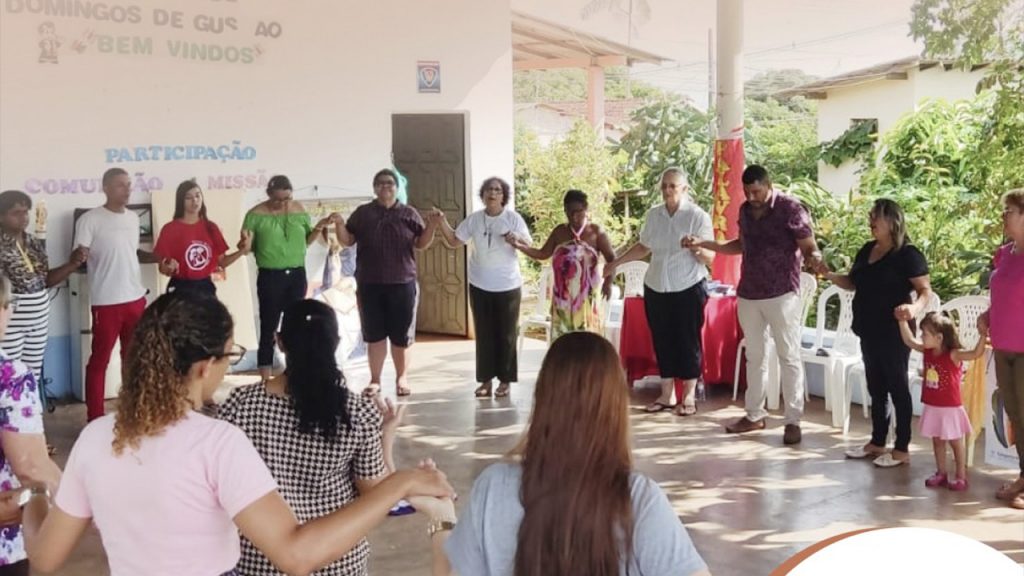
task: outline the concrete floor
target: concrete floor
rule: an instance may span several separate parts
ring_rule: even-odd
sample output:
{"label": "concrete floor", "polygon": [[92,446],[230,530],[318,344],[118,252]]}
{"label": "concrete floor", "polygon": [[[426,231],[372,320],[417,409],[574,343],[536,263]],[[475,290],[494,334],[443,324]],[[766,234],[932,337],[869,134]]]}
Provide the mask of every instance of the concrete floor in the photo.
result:
{"label": "concrete floor", "polygon": [[[930,445],[917,441],[912,447],[913,465],[889,470],[875,469],[869,462],[844,460],[843,447],[865,441],[869,426],[856,410],[848,443],[831,425],[821,399],[812,399],[807,409],[802,445],[792,449],[781,444],[781,416],[772,415],[767,430],[742,437],[725,435],[722,424],[743,414],[740,407],[732,403],[729,386],[712,387],[697,416],[684,419],[665,413],[647,416],[639,409],[657,395],[653,388],[634,391],[635,462],[639,470],[660,482],[714,574],[762,575],[808,545],[836,534],[865,527],[892,526],[929,527],[952,531],[986,543],[1024,564],[1024,513],[1001,506],[992,496],[999,484],[1015,477],[1013,471],[992,469],[979,461],[971,471],[971,487],[965,494],[924,488],[923,479],[934,471]],[[513,446],[530,414],[533,384],[544,353],[543,343],[529,339],[520,361],[522,382],[507,399],[478,400],[472,397],[473,345],[469,340],[424,340],[415,346],[410,384],[414,391],[395,449],[399,466],[410,465],[427,456],[434,458],[460,493],[467,495],[477,474]],[[429,554],[424,517],[409,516],[390,519],[372,534],[371,573],[392,576],[428,575]],[[47,433],[58,449],[57,461],[62,464],[84,421],[84,405],[61,406],[47,418]],[[59,574],[70,576],[97,576],[109,574],[98,535],[93,530],[79,546],[68,565]],[[345,371],[353,388],[362,388],[369,379],[364,364],[351,366]],[[232,377],[232,383],[245,382],[249,377]]]}

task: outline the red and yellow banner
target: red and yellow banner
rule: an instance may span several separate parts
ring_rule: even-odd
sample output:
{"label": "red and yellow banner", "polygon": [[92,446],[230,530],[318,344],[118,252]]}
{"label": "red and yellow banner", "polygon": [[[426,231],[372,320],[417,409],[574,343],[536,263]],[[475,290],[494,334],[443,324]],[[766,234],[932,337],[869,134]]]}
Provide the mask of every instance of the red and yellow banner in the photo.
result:
{"label": "red and yellow banner", "polygon": [[[738,223],[739,207],[745,200],[741,178],[745,164],[743,142],[742,138],[727,140],[716,140],[714,145],[713,186],[713,208],[712,219],[716,240],[721,241],[738,237]],[[712,267],[712,278],[725,284],[738,285],[740,274],[741,257],[718,254],[715,258]]]}

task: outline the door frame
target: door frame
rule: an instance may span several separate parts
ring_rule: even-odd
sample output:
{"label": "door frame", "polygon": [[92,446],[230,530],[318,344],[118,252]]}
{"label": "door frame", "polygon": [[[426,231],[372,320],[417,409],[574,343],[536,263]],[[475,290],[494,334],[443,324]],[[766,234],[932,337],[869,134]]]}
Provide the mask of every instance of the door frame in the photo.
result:
{"label": "door frame", "polygon": [[[464,174],[463,212],[461,216],[464,221],[475,209],[472,174],[471,121],[471,115],[469,110],[461,109],[396,109],[389,112],[389,161],[391,166],[396,166],[394,162],[395,156],[393,134],[395,117],[401,115],[417,115],[421,116],[438,115],[461,115],[463,119],[463,152]],[[466,338],[475,339],[474,323],[471,306],[469,304],[468,253],[464,263],[463,275],[466,298]],[[434,242],[442,242],[436,233]]]}

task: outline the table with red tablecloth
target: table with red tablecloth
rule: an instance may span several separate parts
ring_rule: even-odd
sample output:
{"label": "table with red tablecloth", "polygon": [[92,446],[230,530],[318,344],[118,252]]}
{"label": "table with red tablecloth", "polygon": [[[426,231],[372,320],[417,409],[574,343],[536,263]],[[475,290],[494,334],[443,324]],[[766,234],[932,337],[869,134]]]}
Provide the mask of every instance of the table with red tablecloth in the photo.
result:
{"label": "table with red tablecloth", "polygon": [[[742,335],[737,316],[737,298],[733,296],[723,296],[711,295],[705,307],[705,321],[702,332],[703,355],[702,376],[705,384],[731,383],[735,372],[737,347]],[[624,301],[624,306],[620,342],[620,357],[630,383],[645,376],[660,375],[644,307],[643,297],[627,297]]]}

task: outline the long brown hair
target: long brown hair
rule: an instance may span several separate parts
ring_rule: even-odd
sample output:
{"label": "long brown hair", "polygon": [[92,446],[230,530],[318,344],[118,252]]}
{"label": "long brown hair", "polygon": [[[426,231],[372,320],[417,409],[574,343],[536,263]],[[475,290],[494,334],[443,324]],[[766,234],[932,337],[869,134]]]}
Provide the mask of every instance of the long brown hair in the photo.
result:
{"label": "long brown hair", "polygon": [[960,350],[962,347],[958,334],[956,326],[952,319],[943,314],[935,312],[930,312],[925,315],[920,324],[922,331],[928,329],[933,333],[942,337],[941,352],[944,354],[956,350]]}
{"label": "long brown hair", "polygon": [[224,357],[224,349],[233,332],[233,321],[225,306],[213,297],[177,291],[160,296],[146,309],[137,325],[125,362],[114,429],[113,451],[118,455],[126,448],[137,448],[143,438],[158,435],[167,427],[183,418],[189,409],[187,376],[193,364],[206,359]]}
{"label": "long brown hair", "polygon": [[616,352],[608,341],[593,333],[577,332],[564,335],[554,342],[545,357],[536,382],[533,414],[527,431],[512,455],[522,457],[522,478],[520,496],[525,513],[519,529],[514,571],[514,576],[618,576],[623,559],[632,556],[633,515],[630,484],[632,466],[628,412],[628,386]]}

